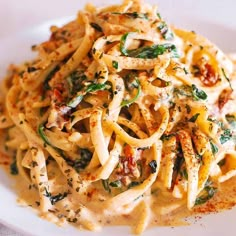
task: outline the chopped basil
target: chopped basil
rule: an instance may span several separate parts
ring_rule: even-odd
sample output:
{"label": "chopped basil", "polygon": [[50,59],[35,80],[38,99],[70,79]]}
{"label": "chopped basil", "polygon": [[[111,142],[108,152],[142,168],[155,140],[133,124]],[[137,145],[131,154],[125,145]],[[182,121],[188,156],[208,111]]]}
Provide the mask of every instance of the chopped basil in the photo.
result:
{"label": "chopped basil", "polygon": [[135,86],[139,86],[135,88],[137,88],[137,92],[136,94],[132,99],[128,100],[123,100],[121,104],[121,107],[128,106],[135,102],[139,97],[141,93],[141,87],[138,80],[136,79],[135,78],[136,84],[136,85],[133,83],[134,88]]}
{"label": "chopped basil", "polygon": [[212,142],[210,142],[212,153],[215,155],[218,151],[218,147]]}
{"label": "chopped basil", "polygon": [[153,174],[156,173],[157,164],[156,160],[153,160],[148,164],[151,169],[151,173]]}
{"label": "chopped basil", "polygon": [[228,82],[231,89],[233,91],[232,85],[230,80],[229,77],[228,78],[225,72],[224,68],[221,68],[223,75]]}
{"label": "chopped basil", "polygon": [[207,99],[207,95],[204,91],[197,88],[196,85],[192,84],[192,90],[193,98],[196,100],[205,100]]}
{"label": "chopped basil", "polygon": [[192,116],[189,120],[189,122],[193,122],[194,123],[197,119],[200,114],[201,113],[196,113],[196,114]]}
{"label": "chopped basil", "polygon": [[100,28],[102,27],[97,24],[93,22],[89,24],[93,27],[93,28],[99,32],[103,32],[102,28]]}
{"label": "chopped basil", "polygon": [[114,188],[120,188],[121,186],[121,181],[119,180],[115,180],[117,181],[110,182],[109,185]]}
{"label": "chopped basil", "polygon": [[227,130],[224,130],[223,134],[221,134],[220,139],[221,144],[223,144],[230,140],[232,138],[232,134],[230,130],[229,129],[225,129]]}
{"label": "chopped basil", "polygon": [[198,205],[204,204],[205,203],[212,198],[217,191],[218,190],[214,187],[210,185],[213,184],[209,181],[207,181],[203,190],[203,194],[197,198],[195,202],[195,206]]}
{"label": "chopped basil", "polygon": [[112,61],[112,64],[113,68],[118,69],[118,62],[116,61]]}
{"label": "chopped basil", "polygon": [[227,114],[225,117],[228,123],[230,124],[231,128],[236,129],[236,117],[233,115]]}
{"label": "chopped basil", "polygon": [[110,190],[108,179],[104,180],[102,180],[102,184],[104,188],[107,192],[111,193],[111,188]]}
{"label": "chopped basil", "polygon": [[113,12],[112,14],[122,15],[135,19],[139,18],[142,19],[146,19],[146,20],[148,19],[148,15],[147,13],[143,13],[131,12],[125,13]]}
{"label": "chopped basil", "polygon": [[15,159],[11,164],[10,167],[10,173],[13,175],[18,175],[19,171],[18,170],[17,164]]}

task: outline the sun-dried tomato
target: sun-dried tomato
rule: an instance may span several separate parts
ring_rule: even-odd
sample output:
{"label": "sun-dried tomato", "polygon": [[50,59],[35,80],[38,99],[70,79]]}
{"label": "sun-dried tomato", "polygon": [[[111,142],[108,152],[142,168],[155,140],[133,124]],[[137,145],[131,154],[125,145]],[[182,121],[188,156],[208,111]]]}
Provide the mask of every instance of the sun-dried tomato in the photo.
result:
{"label": "sun-dried tomato", "polygon": [[230,99],[232,92],[232,90],[230,89],[224,89],[221,93],[218,100],[218,106],[220,110],[221,110],[224,106]]}
{"label": "sun-dried tomato", "polygon": [[204,85],[210,87],[214,86],[219,80],[220,79],[219,76],[214,69],[213,66],[208,63],[206,63],[195,67],[199,69],[198,70],[195,74],[195,76],[199,77],[199,78]]}

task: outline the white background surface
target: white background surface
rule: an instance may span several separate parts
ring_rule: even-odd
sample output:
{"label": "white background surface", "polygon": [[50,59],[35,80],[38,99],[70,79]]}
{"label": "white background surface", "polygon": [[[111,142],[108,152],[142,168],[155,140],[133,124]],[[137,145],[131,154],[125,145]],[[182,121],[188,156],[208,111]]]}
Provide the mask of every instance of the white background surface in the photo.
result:
{"label": "white background surface", "polygon": [[[183,26],[201,33],[207,36],[227,51],[236,51],[236,0],[157,0],[153,1],[149,0],[149,2],[154,2],[159,4],[162,15],[171,23],[176,22],[176,25]],[[42,23],[63,17],[65,16],[76,15],[77,9],[84,5],[86,1],[84,0],[31,0],[0,0],[0,42],[8,41],[8,47],[0,46],[0,57],[3,56],[6,58],[5,63],[10,63],[19,58],[24,59],[24,55],[19,55],[20,50],[14,56],[14,50],[20,47],[25,47],[25,43],[19,39],[18,35],[29,29],[38,29],[36,26]],[[112,2],[121,2],[117,0],[107,1],[103,0],[89,1],[100,5],[102,4]],[[236,235],[235,228],[227,228],[226,230],[222,229],[228,235]],[[17,220],[16,216],[12,215],[15,209],[11,205],[12,212],[8,211],[8,215],[6,215],[6,221],[13,217]],[[0,226],[0,235],[17,235],[7,231],[2,231]],[[30,213],[27,211],[26,213],[19,222],[24,222],[24,217],[29,217]],[[14,202],[15,196],[10,194],[9,202]],[[207,235],[215,235],[213,236],[223,235],[218,231]],[[228,221],[232,221],[235,214],[228,218],[224,217]],[[33,216],[32,219],[32,223],[37,222],[37,217]],[[16,44],[11,47],[12,43],[9,43],[8,37]],[[41,32],[35,32],[35,41],[37,36]],[[0,64],[0,70],[6,65]],[[40,228],[40,225],[35,225],[35,229]],[[3,197],[1,190],[2,186],[0,186],[1,198]],[[0,179],[2,181],[7,185],[6,180]],[[30,40],[34,38],[31,33]],[[190,235],[190,229],[186,235]],[[0,202],[0,211],[2,211],[1,204]],[[183,235],[180,231],[178,235]],[[10,49],[12,53],[8,53]],[[28,225],[31,225],[30,220]]]}
{"label": "white background surface", "polygon": [[[21,31],[25,29],[30,28],[43,22],[49,20],[62,17],[62,16],[75,15],[78,8],[90,0],[20,0],[0,0],[0,38],[1,38],[10,34]],[[203,20],[208,20],[236,27],[235,12],[236,9],[235,4],[235,0],[154,0],[150,0],[148,1],[157,3],[164,14],[172,21],[175,17],[174,12],[179,14],[177,15],[190,15],[194,17],[201,15]],[[110,1],[102,0],[91,0],[90,2],[101,4],[112,2],[121,2],[121,0],[114,0]]]}

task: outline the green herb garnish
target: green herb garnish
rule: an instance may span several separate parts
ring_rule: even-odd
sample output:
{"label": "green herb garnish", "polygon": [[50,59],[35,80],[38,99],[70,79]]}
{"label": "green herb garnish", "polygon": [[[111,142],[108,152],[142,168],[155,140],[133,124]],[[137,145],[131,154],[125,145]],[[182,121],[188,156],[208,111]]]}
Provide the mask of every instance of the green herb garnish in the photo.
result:
{"label": "green herb garnish", "polygon": [[92,158],[92,152],[91,152],[87,149],[82,149],[82,147],[79,151],[80,157],[79,159],[76,159],[70,163],[73,165],[71,165],[78,173],[83,169],[85,169],[87,165],[88,165]]}
{"label": "green herb garnish", "polygon": [[173,133],[172,134],[168,134],[167,136],[167,134],[163,134],[160,139],[163,141],[167,140],[165,141],[171,140],[169,139],[177,134]]}
{"label": "green herb garnish", "polygon": [[146,13],[142,13],[132,12],[124,13],[114,12],[111,14],[122,15],[135,19],[140,18],[140,19],[144,19],[148,20],[148,14]]}
{"label": "green herb garnish", "polygon": [[228,129],[224,130],[223,134],[221,134],[220,139],[221,144],[223,144],[230,140],[232,138],[232,134],[230,130],[231,129]]}
{"label": "green herb garnish", "polygon": [[228,78],[225,72],[224,68],[221,68],[223,75],[228,82],[231,89],[233,91],[232,85],[230,80],[229,77]]}
{"label": "green herb garnish", "polygon": [[215,155],[218,151],[218,147],[212,142],[210,142],[212,153]]}
{"label": "green herb garnish", "polygon": [[139,97],[141,93],[141,87],[138,80],[136,79],[135,78],[136,83],[134,84],[133,82],[133,85],[136,89],[137,87],[137,92],[136,94],[132,99],[128,100],[123,100],[121,104],[121,107],[128,106],[135,102]]}
{"label": "green herb garnish", "polygon": [[160,22],[159,26],[157,27],[164,39],[168,40],[172,40],[174,37],[173,32],[171,31],[166,23],[167,22],[162,21],[164,22]]}
{"label": "green herb garnish", "polygon": [[50,90],[51,88],[49,84],[49,82],[55,74],[60,68],[59,66],[56,66],[53,70],[49,72],[45,79],[43,83],[43,90]]}
{"label": "green herb garnish", "polygon": [[45,143],[51,146],[53,146],[50,142],[45,134],[44,130],[45,128],[43,124],[40,124],[38,127],[38,134],[39,134],[41,138],[44,142]]}
{"label": "green herb garnish", "polygon": [[86,87],[86,88],[79,92],[77,94],[74,98],[67,103],[67,107],[68,106],[72,108],[76,108],[83,99],[84,97],[87,93],[96,92],[96,91],[108,89],[110,87],[106,84],[91,84]]}
{"label": "green herb garnish", "polygon": [[93,27],[93,28],[99,32],[103,32],[102,28],[100,28],[102,27],[97,24],[93,22],[89,24]]}
{"label": "green herb garnish", "polygon": [[19,172],[18,169],[16,160],[15,160],[11,163],[10,168],[10,173],[13,175],[18,175]]}
{"label": "green herb garnish", "polygon": [[140,182],[134,181],[132,182],[128,185],[128,189],[132,188],[136,186],[140,185]]}
{"label": "green herb garnish", "polygon": [[155,173],[157,168],[157,164],[156,160],[151,160],[153,161],[149,162],[149,164],[148,164],[151,169],[151,173],[154,174]]}
{"label": "green herb garnish", "polygon": [[121,186],[121,181],[119,180],[115,180],[117,181],[110,182],[109,185],[114,188],[120,188]]}
{"label": "green herb garnish", "polygon": [[167,44],[160,44],[149,46],[145,46],[135,49],[131,50],[127,50],[126,47],[126,41],[129,34],[128,32],[121,37],[120,46],[120,51],[121,51],[123,55],[136,58],[151,59],[156,58],[160,55],[162,55],[167,52],[171,52],[173,58],[179,58],[179,55],[178,55],[176,46],[173,44],[165,43]]}
{"label": "green herb garnish", "polygon": [[67,192],[56,194],[58,195],[52,195],[45,187],[45,192],[46,192],[45,196],[48,197],[52,205],[56,205],[54,204],[57,203],[57,202],[63,200],[66,196],[67,198],[68,193]]}
{"label": "green herb garnish", "polygon": [[197,198],[195,202],[195,206],[198,205],[204,204],[205,203],[212,198],[217,191],[218,190],[214,187],[210,185],[213,184],[209,181],[207,181],[203,190],[203,194]]}
{"label": "green herb garnish", "polygon": [[195,100],[205,100],[207,99],[207,95],[204,91],[197,88],[196,85],[192,84],[192,94]]}
{"label": "green herb garnish", "polygon": [[151,59],[156,58],[160,55],[162,55],[167,52],[171,52],[173,58],[177,58],[179,57],[176,46],[172,44],[158,44],[156,45],[148,46],[144,46],[136,49],[130,50],[128,52],[128,56],[136,58]]}
{"label": "green herb garnish", "polygon": [[111,193],[111,190],[109,186],[109,182],[107,178],[106,180],[102,180],[102,184],[104,188],[107,192]]}
{"label": "green herb garnish", "polygon": [[128,56],[128,53],[126,49],[126,41],[129,34],[130,33],[125,33],[127,34],[122,35],[120,42],[120,50],[123,55]]}
{"label": "green herb garnish", "polygon": [[192,116],[189,120],[189,122],[193,122],[194,123],[197,119],[200,114],[201,113],[196,113],[196,114]]}
{"label": "green herb garnish", "polygon": [[113,68],[118,69],[118,62],[116,61],[112,61],[112,64]]}

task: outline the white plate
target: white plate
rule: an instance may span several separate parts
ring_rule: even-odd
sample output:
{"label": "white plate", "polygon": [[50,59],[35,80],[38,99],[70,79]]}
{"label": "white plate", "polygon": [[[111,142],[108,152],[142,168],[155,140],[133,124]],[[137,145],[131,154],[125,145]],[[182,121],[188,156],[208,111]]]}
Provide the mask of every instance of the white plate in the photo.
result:
{"label": "white plate", "polygon": [[[175,1],[166,1],[161,4],[161,9],[163,9],[165,18],[170,18],[171,23],[175,22],[175,25],[191,29],[208,37],[219,45],[225,52],[236,52],[236,45],[235,41],[236,37],[236,16],[233,21],[232,9],[236,9],[236,4],[229,0],[223,2],[228,4],[228,12],[221,11],[217,8],[215,12],[221,12],[220,16],[214,19],[214,7],[219,5],[212,5],[213,0],[203,1],[204,0],[196,1],[199,5],[194,6],[193,14],[188,13],[191,6],[190,1],[179,0]],[[12,187],[13,183],[7,176],[1,168],[0,170],[0,221],[6,225],[14,229],[27,235],[40,235],[47,236],[58,235],[56,236],[68,235],[72,236],[81,234],[77,229],[70,227],[59,227],[41,219],[37,215],[31,208],[24,208],[17,205],[16,200],[17,197]],[[201,219],[194,222],[191,226],[179,227],[158,227],[147,230],[143,235],[149,236],[154,235],[182,236],[189,235],[213,236],[226,234],[229,235],[236,235],[235,221],[236,217],[236,208],[222,213],[205,216]],[[48,29],[51,24],[62,24],[68,18],[57,21],[49,22],[44,24],[29,31],[0,40],[0,76],[3,76],[6,68],[9,63],[17,63],[29,59],[33,56],[30,50],[30,46],[47,39],[49,33]],[[112,235],[129,235],[131,230],[127,227],[107,227],[100,233],[96,233],[96,235],[101,235],[105,236]],[[82,235],[95,235],[94,233],[83,231]],[[207,14],[206,8],[209,9],[209,14]]]}

